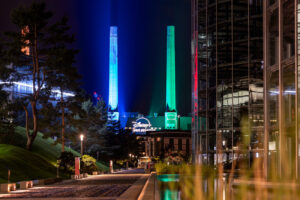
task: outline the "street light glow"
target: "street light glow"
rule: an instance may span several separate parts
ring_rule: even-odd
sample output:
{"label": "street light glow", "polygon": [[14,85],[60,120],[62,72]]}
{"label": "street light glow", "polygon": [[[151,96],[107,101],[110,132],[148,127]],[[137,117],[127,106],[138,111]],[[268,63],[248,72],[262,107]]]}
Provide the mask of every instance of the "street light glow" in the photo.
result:
{"label": "street light glow", "polygon": [[80,136],[80,140],[83,141],[84,135],[82,133]]}

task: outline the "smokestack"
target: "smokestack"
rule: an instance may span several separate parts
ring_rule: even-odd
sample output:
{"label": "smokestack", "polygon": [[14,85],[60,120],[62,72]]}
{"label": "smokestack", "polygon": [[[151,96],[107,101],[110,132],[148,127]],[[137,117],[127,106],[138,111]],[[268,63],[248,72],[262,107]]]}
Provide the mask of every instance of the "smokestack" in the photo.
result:
{"label": "smokestack", "polygon": [[118,28],[115,26],[111,26],[110,29],[110,40],[109,59],[109,110],[113,115],[114,113],[114,119],[118,120],[119,116],[118,109],[118,32]]}
{"label": "smokestack", "polygon": [[176,81],[175,70],[176,72],[175,63],[175,26],[167,26],[167,51],[166,72],[166,102],[165,123],[165,129],[177,129],[178,127],[177,119],[176,98]]}

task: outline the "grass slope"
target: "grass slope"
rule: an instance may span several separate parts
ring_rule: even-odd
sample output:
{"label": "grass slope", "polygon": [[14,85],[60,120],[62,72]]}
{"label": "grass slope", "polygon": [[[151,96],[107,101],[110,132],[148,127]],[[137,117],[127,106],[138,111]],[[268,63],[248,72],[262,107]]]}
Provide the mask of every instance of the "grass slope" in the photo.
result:
{"label": "grass slope", "polygon": [[18,147],[12,145],[0,144],[0,182],[7,182],[7,173],[9,168],[11,171],[11,181],[16,182],[16,181],[34,179],[41,179],[48,178],[56,176],[56,169],[54,165],[49,164],[49,162],[41,157],[32,152],[28,151],[23,148]]}
{"label": "grass slope", "polygon": [[[42,157],[49,162],[54,165],[56,165],[57,160],[59,157],[61,153],[61,144],[58,144],[54,145],[54,140],[51,138],[43,138],[43,134],[39,132],[33,143],[32,149],[31,151],[36,154],[37,154]],[[25,128],[21,127],[17,127],[16,130],[16,137],[18,137],[22,142],[23,140],[23,144],[17,146],[25,147],[27,139],[26,136]],[[71,152],[76,156],[80,156],[80,154],[72,149],[67,147],[65,147],[65,151],[67,151]]]}
{"label": "grass slope", "polygon": [[[48,139],[43,138],[43,134],[39,132],[33,144],[32,148],[32,152],[36,153],[41,156],[45,159],[49,161],[51,164],[56,165],[57,160],[59,157],[61,153],[61,143],[54,145],[54,140],[51,138],[46,138]],[[21,145],[25,148],[27,137],[26,139],[26,135],[25,128],[21,127],[17,127],[16,130],[17,137],[22,137],[21,141],[24,141],[24,144]],[[109,167],[102,162],[97,162],[97,167],[102,171],[109,171]],[[80,156],[80,153],[77,152],[70,148],[66,147],[65,146],[65,151],[67,151],[71,152],[76,156]]]}
{"label": "grass slope", "polygon": [[[6,144],[0,144],[0,182],[7,182],[7,170],[10,169],[12,170],[11,179],[13,181],[17,181],[29,179],[44,178],[56,177],[56,170],[57,160],[61,153],[61,144],[54,145],[54,140],[50,138],[43,138],[43,133],[38,133],[38,134],[33,144],[31,152],[25,149],[27,139],[26,136],[25,128],[21,127],[17,127],[15,133],[9,137],[9,140],[4,142]],[[108,171],[109,167],[105,163],[101,162],[97,162],[97,167],[102,171]],[[76,156],[80,156],[80,154],[72,149],[65,146],[65,151],[71,152]]]}

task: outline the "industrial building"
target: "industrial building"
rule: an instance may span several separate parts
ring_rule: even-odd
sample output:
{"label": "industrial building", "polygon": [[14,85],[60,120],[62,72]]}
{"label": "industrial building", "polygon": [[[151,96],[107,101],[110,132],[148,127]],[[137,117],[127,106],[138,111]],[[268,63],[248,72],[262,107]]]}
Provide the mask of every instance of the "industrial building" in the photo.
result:
{"label": "industrial building", "polygon": [[[189,116],[181,116],[177,113],[176,100],[176,82],[175,47],[175,26],[167,26],[167,37],[166,44],[167,42],[166,55],[166,110],[163,116],[159,116],[156,112],[154,115],[145,116],[137,113],[119,113],[118,108],[118,58],[117,27],[113,25],[110,29],[109,71],[109,114],[112,120],[120,120],[122,127],[136,135],[140,138],[143,153],[147,156],[167,156],[169,150],[184,151],[184,155],[188,157],[191,151],[189,143],[190,143],[191,117]],[[164,141],[162,145],[160,141]],[[154,150],[156,145],[158,147]],[[173,146],[175,148],[168,148]],[[153,141],[159,141],[156,143]]]}

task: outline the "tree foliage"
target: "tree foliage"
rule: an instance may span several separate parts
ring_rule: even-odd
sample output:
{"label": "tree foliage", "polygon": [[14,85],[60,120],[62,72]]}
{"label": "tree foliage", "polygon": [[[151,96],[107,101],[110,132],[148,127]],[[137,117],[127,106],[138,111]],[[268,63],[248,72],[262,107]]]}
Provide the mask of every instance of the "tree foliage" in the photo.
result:
{"label": "tree foliage", "polygon": [[75,160],[75,159],[74,155],[70,152],[62,152],[60,158],[59,157],[60,163],[59,168],[63,171],[70,174],[74,172]]}
{"label": "tree foliage", "polygon": [[49,51],[49,57],[47,65],[52,69],[48,77],[48,81],[50,85],[58,90],[59,101],[55,107],[56,112],[60,114],[60,124],[61,134],[60,141],[62,145],[62,151],[64,151],[65,141],[66,127],[68,122],[67,119],[69,118],[68,114],[72,116],[72,112],[71,108],[74,108],[70,105],[72,102],[72,97],[74,100],[74,96],[70,96],[72,91],[73,95],[80,90],[78,80],[82,77],[77,73],[77,68],[72,65],[75,61],[75,56],[79,51],[69,47],[75,40],[73,35],[68,34],[70,28],[67,24],[68,20],[67,17],[63,17],[62,19],[48,28],[48,33],[49,31],[51,37],[47,38],[47,43],[50,48]]}
{"label": "tree foliage", "polygon": [[85,144],[86,148],[86,152],[95,157],[97,156],[97,152],[99,153],[98,154],[102,152],[105,145],[107,141],[106,140],[105,136],[106,132],[107,114],[107,108],[105,102],[101,99],[94,105],[92,101],[89,98],[88,100],[82,103],[82,110],[84,111],[82,116],[81,117],[84,123],[84,127],[82,127],[82,131],[86,136]]}
{"label": "tree foliage", "polygon": [[[13,112],[14,108],[16,105],[12,103],[9,99],[9,93],[8,93],[3,89],[11,85],[5,83],[9,81],[10,75],[12,71],[5,59],[0,59],[0,83],[1,81],[0,88],[0,143],[3,142],[1,143],[7,142],[8,139],[14,131],[15,124],[12,119],[17,117],[16,116],[16,112]],[[0,49],[0,58],[5,56],[4,55],[5,52],[4,52],[1,44]]]}
{"label": "tree foliage", "polygon": [[98,171],[98,169],[96,165],[96,159],[88,155],[83,155],[81,159],[81,172],[91,174],[95,171]]}
{"label": "tree foliage", "polygon": [[[35,138],[42,125],[41,118],[47,119],[56,116],[48,115],[54,111],[53,105],[50,105],[49,100],[54,99],[57,92],[53,94],[53,89],[59,89],[60,98],[61,122],[64,122],[64,112],[67,107],[65,104],[63,93],[68,90],[73,91],[77,85],[76,82],[79,77],[76,70],[72,65],[74,62],[74,58],[77,51],[68,47],[74,40],[74,36],[68,33],[70,28],[67,25],[67,18],[65,17],[50,26],[50,23],[52,19],[53,13],[47,10],[44,2],[39,3],[34,2],[28,7],[21,6],[13,10],[11,15],[12,23],[17,27],[17,31],[5,32],[5,39],[3,55],[3,59],[6,63],[10,63],[11,69],[9,76],[9,82],[21,82],[32,85],[32,93],[30,92],[22,95],[21,105],[24,110],[26,119],[25,122],[27,138],[27,149],[30,149]],[[49,114],[42,116],[43,111],[39,113],[41,107]],[[54,120],[51,119],[52,124],[48,124],[49,130],[51,126],[56,125]],[[63,133],[65,123],[61,123]]]}
{"label": "tree foliage", "polygon": [[[45,2],[34,2],[29,6],[21,6],[13,10],[11,16],[12,23],[16,26],[16,31],[5,32],[5,37],[0,45],[0,80],[3,82],[0,85],[0,132],[8,132],[12,131],[18,119],[24,117],[22,124],[26,127],[27,143],[26,147],[30,150],[38,131],[42,131],[45,137],[57,137],[56,141],[61,143],[63,153],[65,144],[79,149],[79,141],[78,136],[85,133],[85,140],[84,142],[85,152],[95,157],[99,154],[102,158],[119,159],[127,157],[128,153],[134,153],[134,150],[137,146],[135,137],[122,129],[118,120],[113,120],[111,115],[108,115],[108,109],[103,99],[99,99],[95,105],[80,87],[80,77],[75,66],[75,56],[79,51],[71,47],[75,39],[74,35],[70,33],[70,28],[68,25],[68,20],[65,16],[53,23],[53,13],[47,10]],[[9,99],[7,93],[2,89],[5,87],[14,87],[14,82],[21,82],[24,84],[32,86],[32,92],[26,92]]]}

